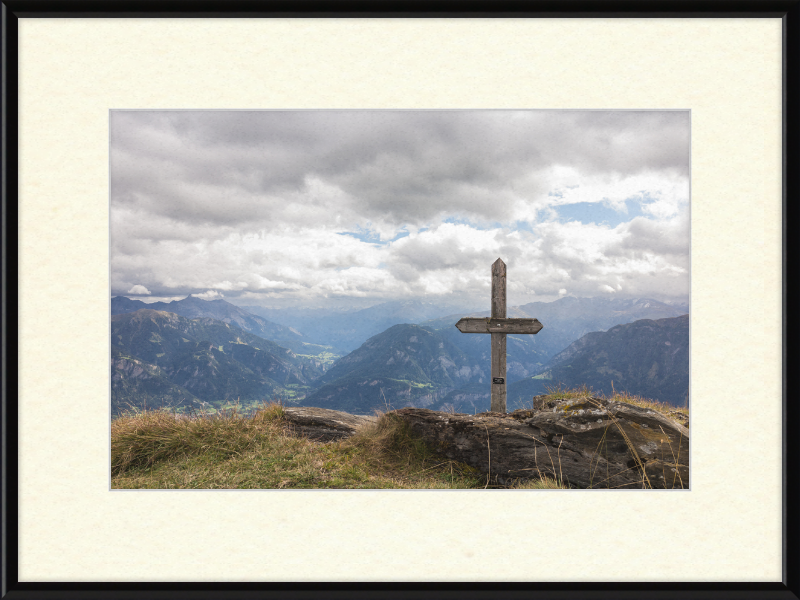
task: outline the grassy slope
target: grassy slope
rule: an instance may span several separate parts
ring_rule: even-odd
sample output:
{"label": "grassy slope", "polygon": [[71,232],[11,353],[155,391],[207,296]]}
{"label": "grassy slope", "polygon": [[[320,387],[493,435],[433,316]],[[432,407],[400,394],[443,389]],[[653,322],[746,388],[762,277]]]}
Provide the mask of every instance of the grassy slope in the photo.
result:
{"label": "grassy slope", "polygon": [[[189,418],[160,411],[134,413],[115,419],[111,426],[112,488],[193,489],[235,488],[278,489],[298,488],[302,489],[339,488],[481,489],[488,486],[487,478],[469,466],[439,456],[418,439],[412,436],[403,422],[383,414],[377,423],[366,425],[350,438],[326,444],[288,435],[281,405],[269,404],[247,419],[233,411],[212,416]],[[649,408],[674,417],[676,412],[688,416],[688,411],[637,397],[616,394],[611,399]],[[590,393],[586,388],[568,390],[551,388],[544,401],[585,396]],[[526,482],[515,487],[533,489],[561,487],[550,480]]]}
{"label": "grassy slope", "polygon": [[[470,467],[436,455],[418,439],[411,436],[403,422],[384,414],[377,423],[367,425],[350,438],[339,442],[319,443],[286,434],[281,405],[265,405],[252,417],[244,418],[234,413],[190,419],[159,411],[127,415],[111,422],[112,488],[198,489],[231,488],[285,489],[292,488],[354,488],[466,489],[487,487],[486,477]],[[528,488],[556,487],[550,482],[531,482],[519,486]]]}

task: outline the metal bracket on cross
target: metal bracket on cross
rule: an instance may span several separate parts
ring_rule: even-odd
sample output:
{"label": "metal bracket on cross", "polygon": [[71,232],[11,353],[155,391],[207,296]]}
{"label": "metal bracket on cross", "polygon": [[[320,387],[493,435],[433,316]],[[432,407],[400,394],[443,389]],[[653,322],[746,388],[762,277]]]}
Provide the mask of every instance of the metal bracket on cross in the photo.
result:
{"label": "metal bracket on cross", "polygon": [[506,318],[506,265],[499,257],[491,267],[492,284],[491,289],[491,318],[462,318],[454,325],[463,333],[486,333],[491,334],[491,404],[490,411],[506,413],[506,334],[536,334],[544,327],[536,318]]}

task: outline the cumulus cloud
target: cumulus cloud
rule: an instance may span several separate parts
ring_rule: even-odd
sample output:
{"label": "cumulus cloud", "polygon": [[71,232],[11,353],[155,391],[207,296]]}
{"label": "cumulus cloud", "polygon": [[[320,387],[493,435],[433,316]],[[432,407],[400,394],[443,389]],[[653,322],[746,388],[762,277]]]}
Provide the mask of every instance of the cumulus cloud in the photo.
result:
{"label": "cumulus cloud", "polygon": [[[500,255],[509,265],[509,302],[573,295],[596,295],[607,285],[618,295],[648,295],[663,298],[689,295],[689,113],[684,111],[113,111],[111,119],[111,294],[143,288],[159,296],[195,295],[206,298],[292,299],[303,303],[333,298],[379,299],[419,296],[459,295],[483,300],[487,292],[489,265]],[[561,207],[603,205],[624,215],[616,226],[560,219]]]}
{"label": "cumulus cloud", "polygon": [[146,287],[136,284],[126,293],[134,295],[151,295],[151,293]]}
{"label": "cumulus cloud", "polygon": [[191,294],[191,296],[199,298],[203,300],[214,300],[223,298],[224,296],[223,294],[215,290],[209,290],[203,293]]}

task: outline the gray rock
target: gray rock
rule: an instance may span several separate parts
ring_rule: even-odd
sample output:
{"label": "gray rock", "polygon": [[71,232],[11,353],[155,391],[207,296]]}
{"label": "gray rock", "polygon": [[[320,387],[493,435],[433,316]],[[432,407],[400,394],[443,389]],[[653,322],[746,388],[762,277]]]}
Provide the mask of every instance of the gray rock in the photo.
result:
{"label": "gray rock", "polygon": [[284,407],[284,418],[288,425],[289,431],[295,435],[300,435],[316,441],[327,442],[342,439],[353,434],[358,426],[370,421],[375,421],[378,417],[363,415],[354,415],[344,412],[314,407]]}
{"label": "gray rock", "polygon": [[652,410],[588,396],[581,398],[534,404],[536,409],[515,411],[511,413],[451,414],[416,408],[406,408],[391,412],[409,423],[411,430],[448,458],[466,463],[490,475],[491,480],[504,485],[518,479],[554,477],[575,488],[666,488],[689,489],[689,430],[674,420]]}

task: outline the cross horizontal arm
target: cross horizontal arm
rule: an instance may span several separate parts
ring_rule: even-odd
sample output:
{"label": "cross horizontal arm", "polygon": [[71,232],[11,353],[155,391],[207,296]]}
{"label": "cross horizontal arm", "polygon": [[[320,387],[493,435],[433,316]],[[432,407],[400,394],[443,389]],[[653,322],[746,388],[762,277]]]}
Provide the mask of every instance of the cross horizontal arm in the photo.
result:
{"label": "cross horizontal arm", "polygon": [[536,318],[465,318],[460,319],[455,326],[463,333],[496,333],[519,334],[536,334],[544,327]]}

